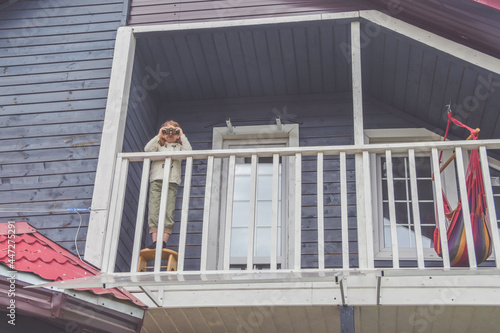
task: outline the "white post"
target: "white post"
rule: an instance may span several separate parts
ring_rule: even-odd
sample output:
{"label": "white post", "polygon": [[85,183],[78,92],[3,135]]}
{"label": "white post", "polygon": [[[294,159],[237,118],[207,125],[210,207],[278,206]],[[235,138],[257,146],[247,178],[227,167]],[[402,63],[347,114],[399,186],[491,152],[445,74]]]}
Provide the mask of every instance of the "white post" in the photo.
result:
{"label": "white post", "polygon": [[302,219],[301,221],[302,207],[302,185],[301,187],[302,179],[302,172],[301,168],[302,164],[302,157],[301,153],[295,153],[295,206],[294,237],[294,247],[293,268],[300,271],[301,265],[301,227]]}
{"label": "white post", "polygon": [[466,175],[464,166],[463,161],[463,155],[461,147],[456,147],[455,151],[456,155],[458,180],[460,191],[460,195],[462,206],[462,214],[464,225],[468,255],[469,265],[470,269],[477,269],[477,262],[476,257],[473,237],[473,233],[471,221],[470,210],[467,193],[466,180]]}
{"label": "white post", "polygon": [[325,268],[325,258],[324,254],[325,250],[324,245],[324,192],[323,188],[324,184],[323,174],[324,170],[324,162],[323,153],[321,152],[317,154],[317,217],[318,239],[318,268],[322,270]]}
{"label": "white post", "polygon": [[254,245],[256,233],[256,212],[257,204],[256,200],[257,196],[258,165],[258,159],[257,155],[253,154],[251,158],[251,167],[250,190],[249,215],[248,233],[247,254],[247,270],[253,270],[254,256]]}
{"label": "white post", "polygon": [[213,180],[214,164],[214,155],[208,156],[207,163],[207,169],[205,191],[203,219],[201,252],[200,272],[206,272],[207,268],[208,260],[208,243],[209,238],[208,236],[210,217],[210,211],[211,205]]}
{"label": "white post", "polygon": [[115,171],[115,164],[117,153],[121,152],[125,127],[135,50],[136,40],[130,27],[119,27],[117,34],[111,76],[109,87],[105,116],[102,133],[98,166],[97,168],[86,243],[85,255],[84,259],[97,267],[101,267],[109,213],[113,175]]}
{"label": "white post", "polygon": [[340,156],[340,173],[341,195],[341,221],[342,243],[342,251],[343,269],[349,269],[349,243],[348,216],[347,193],[346,153],[341,151]]}
{"label": "white post", "polygon": [[[362,78],[361,75],[361,41],[360,22],[351,22],[351,56],[353,107],[354,145],[364,145],[363,120]],[[365,198],[364,192],[369,178],[365,178],[363,158],[362,154],[356,154],[355,157],[357,212],[358,247],[359,257],[359,269],[365,269],[370,266],[368,260],[367,237],[373,237],[373,235],[368,235],[368,232],[366,223],[367,219],[372,217],[366,215]]]}
{"label": "white post", "polygon": [[422,270],[425,266],[423,250],[422,237],[421,223],[420,218],[420,209],[418,199],[417,181],[416,166],[415,157],[415,153],[414,149],[409,149],[408,153],[409,155],[409,171],[410,175],[412,207],[413,214],[413,218],[415,227],[416,247],[418,268]]}
{"label": "white post", "polygon": [[141,179],[140,190],[138,204],[134,239],[132,255],[131,266],[130,272],[136,272],[138,268],[138,263],[144,223],[144,219],[146,208],[147,193],[149,182],[149,174],[151,161],[149,158],[145,158],[143,163],[143,167]]}
{"label": "white post", "polygon": [[177,271],[184,271],[185,261],[185,255],[187,235],[187,226],[188,220],[190,199],[191,187],[192,172],[193,166],[193,157],[188,157],[186,161],[184,181],[183,191],[182,210],[181,214],[179,243],[178,254],[178,262]]}
{"label": "white post", "polygon": [[226,212],[225,231],[224,237],[223,268],[225,270],[230,270],[231,246],[232,219],[233,213],[234,186],[235,180],[235,168],[236,162],[235,155],[231,155],[229,159],[227,186]]}
{"label": "white post", "polygon": [[442,253],[443,265],[445,270],[450,270],[450,260],[448,244],[447,237],[447,231],[445,217],[443,196],[442,195],[442,187],[439,160],[437,148],[432,148],[432,164],[434,176],[434,189],[436,204],[438,224],[440,233],[440,237]]}
{"label": "white post", "polygon": [[387,181],[387,186],[389,206],[390,227],[391,233],[391,244],[393,260],[393,268],[399,268],[399,258],[397,233],[396,216],[395,204],[394,181],[393,172],[392,155],[391,151],[387,149],[386,154],[386,159]]}
{"label": "white post", "polygon": [[492,189],[488,160],[486,148],[482,145],[479,150],[481,166],[483,176],[483,180],[485,192],[486,204],[488,212],[488,218],[490,225],[490,230],[492,234],[493,252],[495,256],[496,267],[500,269],[500,242],[497,224],[497,215],[496,215],[494,199]]}
{"label": "white post", "polygon": [[272,192],[272,208],[271,231],[271,238],[270,269],[273,270],[277,269],[278,238],[279,210],[279,166],[279,154],[273,154],[273,169]]}

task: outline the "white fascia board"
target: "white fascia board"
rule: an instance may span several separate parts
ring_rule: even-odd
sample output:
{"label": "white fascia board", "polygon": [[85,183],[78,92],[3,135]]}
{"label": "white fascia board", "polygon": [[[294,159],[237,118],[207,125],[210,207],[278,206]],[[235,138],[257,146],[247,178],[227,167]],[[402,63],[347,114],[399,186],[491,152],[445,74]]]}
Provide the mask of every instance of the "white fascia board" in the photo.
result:
{"label": "white fascia board", "polygon": [[440,36],[395,18],[379,11],[373,10],[359,11],[360,17],[378,25],[410,38],[441,51],[480,67],[500,75],[500,59],[491,56]]}
{"label": "white fascia board", "polygon": [[321,14],[302,15],[278,17],[260,18],[237,20],[231,20],[207,22],[182,23],[158,25],[130,26],[134,34],[148,33],[153,32],[165,32],[189,30],[198,30],[222,28],[252,26],[286,23],[290,23],[327,20],[349,19],[358,18],[359,16],[359,11],[352,11],[350,12],[345,12]]}

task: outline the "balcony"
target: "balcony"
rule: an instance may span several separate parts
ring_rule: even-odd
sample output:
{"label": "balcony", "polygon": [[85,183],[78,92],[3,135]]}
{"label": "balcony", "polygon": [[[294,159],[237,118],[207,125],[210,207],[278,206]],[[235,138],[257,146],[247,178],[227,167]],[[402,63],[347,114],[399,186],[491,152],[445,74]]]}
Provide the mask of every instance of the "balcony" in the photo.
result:
{"label": "balcony", "polygon": [[[475,142],[470,141],[380,144],[368,145],[212,150],[164,153],[122,153],[118,155],[115,174],[102,269],[104,274],[98,284],[109,286],[121,285],[131,287],[162,287],[199,286],[220,281],[228,284],[249,283],[294,283],[335,281],[341,294],[334,297],[339,304],[349,303],[342,291],[344,281],[358,279],[362,276],[373,276],[373,298],[365,297],[356,301],[368,304],[380,304],[380,280],[393,277],[458,276],[482,279],[492,274],[497,274],[500,266],[500,248],[494,199],[486,151],[500,148],[499,140],[479,140]],[[492,256],[481,265],[476,263],[471,228],[465,228],[470,261],[467,267],[456,268],[451,266],[446,237],[441,237],[443,256],[427,255],[424,244],[429,242],[423,235],[417,186],[416,157],[428,156],[431,170],[439,169],[439,151],[455,151],[459,162],[473,149],[478,149],[481,161],[493,248]],[[178,237],[173,235],[168,245],[178,251],[178,270],[174,272],[160,272],[160,259],[155,260],[153,272],[136,272],[139,252],[143,245],[149,171],[151,161],[163,160],[169,166],[173,158],[185,160],[182,196]],[[373,217],[374,205],[370,156],[383,156],[387,167],[391,165],[396,156],[407,156],[409,174],[410,194],[413,246],[401,243],[401,227],[396,218],[394,185],[397,180],[389,167],[385,179],[390,218],[385,221],[386,238],[390,238],[389,259],[380,258],[375,247],[377,222]],[[249,217],[244,241],[236,240],[246,247],[246,257],[236,265],[232,257],[233,214],[237,159],[249,161]],[[266,234],[269,240],[267,256],[257,255],[257,220],[259,160],[269,161],[271,194],[269,224]],[[123,209],[134,210],[136,217],[134,234],[129,272],[115,272],[122,221],[126,220]],[[433,182],[434,204],[440,228],[444,230],[446,225],[442,195],[442,176],[437,172]],[[130,207],[131,201],[126,199],[127,181],[139,181],[139,193],[136,207]],[[457,187],[465,193],[465,165],[460,162],[456,164]],[[281,181],[288,184],[287,200],[289,209],[283,212],[280,205]],[[204,193],[192,194],[191,189],[194,178],[204,181]],[[289,166],[287,176],[280,174],[280,164]],[[133,180],[133,170],[142,170],[139,179]],[[166,209],[166,197],[163,192],[161,211]],[[303,205],[316,196],[314,207]],[[213,214],[220,207],[224,207],[224,215]],[[200,246],[194,246],[192,240],[200,237]],[[463,196],[464,209],[470,209]],[[159,234],[163,233],[163,226],[160,222]],[[199,221],[190,219],[195,215]],[[225,181],[220,181],[223,172]],[[202,214],[188,214],[197,211]]]}

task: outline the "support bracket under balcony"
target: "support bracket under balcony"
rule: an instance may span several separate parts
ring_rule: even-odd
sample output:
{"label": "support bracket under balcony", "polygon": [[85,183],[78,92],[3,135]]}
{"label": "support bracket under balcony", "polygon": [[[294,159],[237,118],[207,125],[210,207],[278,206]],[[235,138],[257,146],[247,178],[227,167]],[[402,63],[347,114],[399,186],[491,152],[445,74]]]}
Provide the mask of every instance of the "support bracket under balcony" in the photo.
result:
{"label": "support bracket under balcony", "polygon": [[161,307],[162,306],[163,292],[163,287],[160,287],[157,293],[158,293],[158,296],[155,296],[153,292],[150,288],[142,286],[139,286],[139,287],[149,298],[157,307]]}
{"label": "support bracket under balcony", "polygon": [[348,304],[348,289],[347,276],[340,275],[335,277],[337,285],[338,284],[339,284],[341,295],[342,301],[342,305],[345,306]]}

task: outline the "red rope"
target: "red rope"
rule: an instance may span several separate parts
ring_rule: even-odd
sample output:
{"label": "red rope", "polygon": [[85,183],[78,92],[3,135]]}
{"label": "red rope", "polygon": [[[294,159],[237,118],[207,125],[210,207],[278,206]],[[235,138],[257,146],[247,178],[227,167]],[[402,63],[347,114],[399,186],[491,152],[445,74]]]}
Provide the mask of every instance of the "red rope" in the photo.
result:
{"label": "red rope", "polygon": [[[466,125],[454,118],[453,117],[451,111],[449,111],[448,114],[448,120],[446,129],[445,134],[443,140],[444,141],[446,140],[448,135],[450,126],[450,122],[452,122],[456,125],[460,127],[468,129],[470,132],[473,140],[476,140],[478,137],[478,132],[474,129]],[[441,164],[441,162],[443,151],[440,152],[439,160],[439,164]]]}

